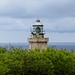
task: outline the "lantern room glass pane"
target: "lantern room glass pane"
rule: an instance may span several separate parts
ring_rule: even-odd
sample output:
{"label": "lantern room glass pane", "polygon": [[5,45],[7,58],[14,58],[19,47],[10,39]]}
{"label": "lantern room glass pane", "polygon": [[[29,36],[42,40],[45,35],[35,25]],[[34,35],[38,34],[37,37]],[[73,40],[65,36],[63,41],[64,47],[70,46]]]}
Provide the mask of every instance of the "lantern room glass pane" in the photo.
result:
{"label": "lantern room glass pane", "polygon": [[41,30],[40,27],[37,27],[35,31],[37,32],[35,33],[40,33]]}

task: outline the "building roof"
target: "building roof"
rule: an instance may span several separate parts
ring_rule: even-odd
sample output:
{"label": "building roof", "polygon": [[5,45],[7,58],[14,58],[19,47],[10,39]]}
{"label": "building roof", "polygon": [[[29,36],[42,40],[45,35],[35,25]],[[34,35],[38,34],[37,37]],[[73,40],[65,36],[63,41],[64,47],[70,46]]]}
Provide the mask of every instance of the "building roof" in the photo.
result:
{"label": "building roof", "polygon": [[43,25],[40,21],[38,18],[34,24],[35,25]]}

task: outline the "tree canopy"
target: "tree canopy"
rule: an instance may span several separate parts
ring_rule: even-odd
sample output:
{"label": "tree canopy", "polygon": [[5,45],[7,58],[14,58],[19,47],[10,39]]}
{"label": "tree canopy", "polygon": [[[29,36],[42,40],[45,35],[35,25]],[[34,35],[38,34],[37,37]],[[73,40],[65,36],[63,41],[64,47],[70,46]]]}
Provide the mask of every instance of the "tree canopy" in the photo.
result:
{"label": "tree canopy", "polygon": [[43,51],[37,49],[28,51],[27,49],[17,48],[12,47],[10,50],[5,49],[7,48],[0,47],[0,75],[74,75],[75,73],[75,53],[74,55],[73,50],[68,51],[65,49],[60,49],[60,50],[52,48],[52,47],[50,48],[46,48],[48,49],[42,50]]}

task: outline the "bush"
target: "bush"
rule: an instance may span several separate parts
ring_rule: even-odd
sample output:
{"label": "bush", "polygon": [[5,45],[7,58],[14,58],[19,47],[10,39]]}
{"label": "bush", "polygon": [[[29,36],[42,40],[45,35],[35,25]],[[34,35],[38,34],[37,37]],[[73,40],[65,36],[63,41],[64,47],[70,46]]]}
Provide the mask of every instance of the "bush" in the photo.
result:
{"label": "bush", "polygon": [[75,73],[75,53],[74,55],[73,50],[69,51],[66,51],[66,49],[55,50],[54,48],[48,48],[45,50],[41,50],[43,51],[37,50],[39,49],[27,51],[26,49],[22,49],[22,48],[20,49],[11,47],[13,48],[10,50],[8,50],[4,48],[0,47],[0,75],[74,75]]}

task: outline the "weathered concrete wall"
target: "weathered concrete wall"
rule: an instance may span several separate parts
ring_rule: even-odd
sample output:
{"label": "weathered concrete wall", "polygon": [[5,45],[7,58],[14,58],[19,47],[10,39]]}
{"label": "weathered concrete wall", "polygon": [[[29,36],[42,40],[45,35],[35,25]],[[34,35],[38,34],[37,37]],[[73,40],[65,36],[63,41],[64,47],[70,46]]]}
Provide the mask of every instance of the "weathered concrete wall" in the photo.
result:
{"label": "weathered concrete wall", "polygon": [[32,50],[37,48],[38,49],[46,49],[47,47],[47,42],[50,40],[47,38],[28,38],[29,44],[30,42],[29,49],[31,49]]}
{"label": "weathered concrete wall", "polygon": [[45,49],[47,48],[47,43],[30,43],[29,48],[30,49],[32,50],[37,48],[38,49],[42,49],[40,50]]}

